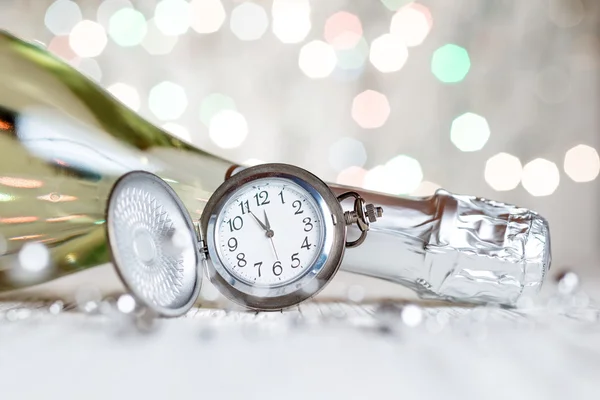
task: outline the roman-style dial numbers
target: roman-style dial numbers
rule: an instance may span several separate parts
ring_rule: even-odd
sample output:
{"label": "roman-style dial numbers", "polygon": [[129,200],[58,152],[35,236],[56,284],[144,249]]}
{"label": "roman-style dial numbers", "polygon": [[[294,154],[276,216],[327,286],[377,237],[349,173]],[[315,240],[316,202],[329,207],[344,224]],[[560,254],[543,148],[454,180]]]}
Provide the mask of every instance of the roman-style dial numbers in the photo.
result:
{"label": "roman-style dial numbers", "polygon": [[224,267],[236,278],[254,286],[279,286],[293,281],[304,275],[317,260],[322,250],[324,234],[323,215],[314,197],[304,188],[290,180],[279,178],[262,178],[243,185],[232,193],[222,208],[215,226],[215,235],[218,254]]}

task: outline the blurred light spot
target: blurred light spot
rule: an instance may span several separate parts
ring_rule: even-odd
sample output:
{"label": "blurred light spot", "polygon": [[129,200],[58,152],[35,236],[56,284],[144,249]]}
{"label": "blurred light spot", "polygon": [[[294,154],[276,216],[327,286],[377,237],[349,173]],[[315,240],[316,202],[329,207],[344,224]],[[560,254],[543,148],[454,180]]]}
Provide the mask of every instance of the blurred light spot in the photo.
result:
{"label": "blurred light spot", "polygon": [[352,109],[352,117],[359,126],[366,129],[371,129],[378,128],[384,125],[390,114],[390,106],[387,98],[384,94],[371,90],[367,90],[357,95],[353,100]]}
{"label": "blurred light spot", "polygon": [[406,62],[408,58],[408,51],[402,39],[398,36],[390,34],[384,34],[373,41],[371,45],[370,54],[369,58],[372,64],[381,72],[394,72],[400,70]]}
{"label": "blurred light spot", "polygon": [[600,173],[600,158],[597,151],[592,147],[585,145],[577,145],[566,152],[564,163],[564,169],[567,175],[575,182],[589,182],[595,180]]}
{"label": "blurred light spot", "polygon": [[458,149],[465,152],[471,152],[481,150],[487,142],[490,136],[490,128],[485,118],[473,113],[466,113],[453,120],[451,127],[451,140]]}
{"label": "blurred light spot", "polygon": [[107,43],[107,37],[104,28],[98,23],[88,20],[83,20],[76,25],[72,30],[69,36],[69,42],[71,47],[76,54],[81,57],[95,57],[101,54],[105,48]]}
{"label": "blurred light spot", "polygon": [[122,9],[127,8],[133,8],[132,3],[128,0],[105,0],[100,3],[96,15],[97,22],[107,29],[109,25],[110,18],[117,12]]}
{"label": "blurred light spot", "polygon": [[581,1],[582,0],[548,0],[548,15],[550,20],[559,27],[566,28],[572,27],[578,25],[583,20],[585,13],[585,8]]}
{"label": "blurred light spot", "polygon": [[187,128],[181,125],[174,123],[169,122],[169,123],[164,124],[163,123],[162,128],[176,137],[182,140],[190,143],[192,142],[190,134]]}
{"label": "blurred light spot", "polygon": [[408,4],[413,2],[415,0],[381,0],[381,1],[385,7],[392,11],[395,11]]}
{"label": "blurred light spot", "polygon": [[367,153],[363,143],[355,139],[346,137],[338,140],[329,148],[329,160],[330,164],[336,171],[340,171],[352,166],[362,167],[367,162]]}
{"label": "blurred light spot", "polygon": [[252,2],[244,2],[233,9],[233,10],[230,16],[230,28],[234,35],[241,40],[246,41],[258,40],[263,36],[267,29],[269,24],[268,16],[264,8],[261,6]]}
{"label": "blurred light spot", "polygon": [[196,32],[204,34],[217,32],[223,24],[226,18],[226,13],[221,0],[192,0],[190,4],[191,20],[191,26]]}
{"label": "blurred light spot", "polygon": [[54,315],[58,315],[59,314],[63,311],[64,307],[64,305],[63,301],[59,300],[54,302],[50,305],[50,306],[48,310],[50,314]]}
{"label": "blurred light spot", "polygon": [[112,15],[109,21],[109,26],[108,31],[111,38],[119,45],[125,47],[129,47],[139,45],[144,38],[147,32],[147,24],[144,15],[140,12],[131,8],[122,8]]}
{"label": "blurred light spot", "polygon": [[397,36],[409,47],[417,46],[423,43],[432,28],[432,17],[428,8],[423,5],[415,3],[410,3],[398,11],[392,18],[390,28],[390,33]]}
{"label": "blurred light spot", "polygon": [[250,158],[242,163],[243,166],[245,166],[249,167],[258,165],[265,164],[266,162],[262,160],[253,158]]}
{"label": "blurred light spot", "polygon": [[423,178],[422,170],[419,162],[413,158],[405,155],[400,155],[388,161],[385,166],[381,165],[375,167],[367,172],[364,182],[364,187],[369,190],[393,194],[408,194],[415,191],[419,186]]}
{"label": "blurred light spot", "polygon": [[139,111],[141,103],[139,94],[137,90],[133,87],[127,84],[121,82],[110,85],[107,89],[108,91],[126,106],[135,111]]}
{"label": "blurred light spot", "polygon": [[426,197],[434,195],[437,190],[441,188],[441,186],[435,183],[427,181],[422,181],[417,188],[417,189],[410,193],[411,196],[424,197]]}
{"label": "blurred light spot", "polygon": [[325,41],[332,45],[337,50],[350,49],[356,46],[362,37],[363,33],[362,25],[360,19],[355,15],[345,11],[341,11],[334,14],[327,19],[324,28],[324,35]]}
{"label": "blurred light spot", "polygon": [[154,16],[155,23],[158,29],[164,34],[168,36],[176,36],[181,35],[187,32],[190,26],[191,22],[190,4],[184,0],[161,0],[156,6]]}
{"label": "blurred light spot", "polygon": [[38,218],[34,216],[20,216],[18,217],[8,217],[0,218],[0,223],[5,224],[19,224],[37,222]]}
{"label": "blurred light spot", "polygon": [[304,45],[301,49],[299,55],[299,67],[306,76],[314,79],[327,77],[332,73],[335,68],[337,61],[336,53],[332,47],[328,44],[319,40],[315,40]]}
{"label": "blurred light spot", "polygon": [[13,237],[9,238],[10,241],[15,241],[26,240],[37,239],[42,237],[45,235],[39,234],[35,234],[33,235],[29,235]]}
{"label": "blurred light spot", "polygon": [[404,155],[400,155],[391,159],[385,164],[385,168],[390,179],[391,186],[390,187],[395,194],[408,194],[416,190],[419,186],[423,178],[422,168],[419,162],[414,158]]}
{"label": "blurred light spot", "polygon": [[127,314],[132,313],[135,309],[136,305],[136,301],[135,300],[131,295],[127,294],[120,295],[117,301],[117,309],[122,313]]}
{"label": "blurred light spot", "polygon": [[358,41],[354,47],[341,49],[336,49],[337,65],[340,68],[344,70],[360,70],[364,65],[369,55],[369,46],[364,37],[360,37]]}
{"label": "blurred light spot", "polygon": [[49,6],[46,12],[44,20],[46,27],[55,35],[68,35],[75,25],[82,21],[82,14],[80,8],[77,3],[69,0],[57,0]]}
{"label": "blurred light spot", "polygon": [[310,16],[310,5],[308,0],[274,0],[272,8],[272,15],[273,19],[272,28],[274,34],[282,43],[298,43],[304,40],[312,28]]}
{"label": "blurred light spot", "polygon": [[230,149],[240,146],[246,138],[248,133],[248,126],[246,120],[243,115],[236,111],[232,110],[223,110],[211,118],[209,129],[209,135],[212,141],[218,146],[225,149]]}
{"label": "blurred light spot", "polygon": [[452,44],[447,44],[437,49],[433,55],[431,65],[431,71],[436,77],[436,78],[445,83],[455,83],[463,80],[467,74],[470,68],[470,59],[466,50],[459,46]]}
{"label": "blurred light spot", "polygon": [[485,180],[495,191],[507,191],[515,189],[521,181],[523,170],[520,160],[515,156],[505,153],[499,153],[487,160],[484,174]]}
{"label": "blurred light spot", "polygon": [[19,188],[25,188],[30,189],[42,187],[44,183],[40,180],[36,180],[23,178],[16,178],[12,177],[0,176],[0,185]]}
{"label": "blurred light spot", "polygon": [[569,295],[574,293],[579,288],[580,282],[579,276],[575,273],[570,271],[564,274],[560,279],[558,283],[558,292],[564,295]]}
{"label": "blurred light spot", "polygon": [[88,58],[80,60],[76,68],[85,75],[97,82],[101,81],[102,75],[102,71],[98,63],[95,59]]}
{"label": "blurred light spot", "polygon": [[147,24],[147,32],[142,42],[142,45],[150,55],[163,55],[171,52],[178,41],[178,36],[167,36],[160,31],[156,25],[154,19],[150,19]]}
{"label": "blurred light spot", "polygon": [[181,117],[188,105],[188,100],[184,88],[177,84],[167,81],[163,81],[152,88],[150,91],[148,100],[149,108],[158,119],[163,120],[173,120]]}
{"label": "blurred light spot", "polygon": [[402,308],[401,315],[402,322],[407,326],[412,328],[416,327],[420,325],[423,319],[423,312],[420,306],[409,304]]}
{"label": "blurred light spot", "polygon": [[522,182],[523,187],[533,196],[547,196],[553,194],[559,185],[560,179],[559,171],[555,163],[542,158],[538,158],[525,165],[523,169]]}
{"label": "blurred light spot", "polygon": [[69,42],[69,36],[55,36],[50,42],[47,48],[48,51],[59,57],[63,60],[68,62],[72,61],[77,58],[77,54],[73,50]]}
{"label": "blurred light spot", "polygon": [[213,116],[224,110],[229,110],[236,111],[237,109],[236,105],[233,99],[230,97],[220,93],[212,93],[203,99],[200,106],[200,119],[204,125],[208,127],[210,123]]}
{"label": "blurred light spot", "polygon": [[570,75],[564,69],[554,66],[545,67],[537,76],[536,85],[536,92],[539,98],[546,103],[555,104],[561,103],[565,101],[569,95],[571,90]]}
{"label": "blurred light spot", "polygon": [[25,244],[21,249],[18,255],[18,258],[21,268],[29,272],[40,272],[49,266],[50,258],[50,254],[46,246],[40,243],[35,242],[31,242]]}
{"label": "blurred light spot", "polygon": [[356,187],[362,187],[364,183],[365,178],[367,171],[360,167],[352,166],[345,169],[338,174],[336,181],[338,184]]}

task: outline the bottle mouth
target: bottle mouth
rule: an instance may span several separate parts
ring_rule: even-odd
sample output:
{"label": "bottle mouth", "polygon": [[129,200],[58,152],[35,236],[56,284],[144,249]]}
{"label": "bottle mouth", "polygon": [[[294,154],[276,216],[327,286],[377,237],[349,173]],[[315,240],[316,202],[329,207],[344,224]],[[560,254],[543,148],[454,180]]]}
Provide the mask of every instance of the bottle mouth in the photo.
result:
{"label": "bottle mouth", "polygon": [[140,302],[163,316],[177,316],[186,312],[194,304],[199,292],[202,276],[199,272],[199,255],[196,235],[192,221],[187,211],[174,191],[165,181],[153,174],[141,171],[134,171],[125,175],[117,181],[110,195],[106,219],[110,246],[114,264],[125,285]]}

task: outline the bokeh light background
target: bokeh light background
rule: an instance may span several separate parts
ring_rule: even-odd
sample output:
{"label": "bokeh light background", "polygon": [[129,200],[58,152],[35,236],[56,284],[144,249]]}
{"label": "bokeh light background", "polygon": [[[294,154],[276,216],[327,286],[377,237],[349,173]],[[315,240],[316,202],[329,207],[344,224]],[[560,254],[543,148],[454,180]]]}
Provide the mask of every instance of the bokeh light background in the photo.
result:
{"label": "bokeh light background", "polygon": [[327,180],[395,194],[430,195],[440,186],[454,192],[473,194],[530,207],[547,217],[551,223],[554,255],[553,273],[570,267],[585,275],[600,276],[599,177],[600,168],[598,123],[600,56],[600,2],[593,0],[326,0],[258,0],[252,1],[216,0],[85,0],[1,0],[0,27],[26,39],[35,40],[103,86],[126,105],[173,134],[197,146],[240,163],[285,162],[301,165]]}

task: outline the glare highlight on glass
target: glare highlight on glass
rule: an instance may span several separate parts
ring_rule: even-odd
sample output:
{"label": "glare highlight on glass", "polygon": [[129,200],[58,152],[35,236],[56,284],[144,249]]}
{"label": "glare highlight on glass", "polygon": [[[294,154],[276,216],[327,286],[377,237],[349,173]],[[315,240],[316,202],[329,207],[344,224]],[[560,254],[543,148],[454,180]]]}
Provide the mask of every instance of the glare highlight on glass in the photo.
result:
{"label": "glare highlight on glass", "polygon": [[310,5],[308,0],[274,0],[272,8],[272,30],[275,36],[283,43],[298,43],[304,40],[310,31],[312,27],[310,16]]}
{"label": "glare highlight on glass", "polygon": [[190,4],[184,0],[161,0],[156,6],[154,16],[155,24],[162,33],[168,36],[178,36],[187,32],[190,26],[191,22]]}
{"label": "glare highlight on glass", "polygon": [[156,24],[153,18],[147,22],[147,32],[142,42],[142,46],[150,55],[160,55],[169,54],[173,49],[179,40],[178,36],[169,36],[164,34],[156,25]]}
{"label": "glare highlight on glass", "polygon": [[590,182],[596,179],[600,173],[600,158],[597,151],[592,147],[582,144],[574,147],[567,151],[564,160],[564,169],[566,174],[575,182]]}
{"label": "glare highlight on glass", "polygon": [[119,82],[111,85],[107,88],[108,92],[109,92],[125,105],[131,109],[135,111],[139,111],[141,103],[139,94],[137,90],[133,87],[129,85],[124,83]]}
{"label": "glare highlight on glass", "polygon": [[84,20],[75,25],[75,26],[70,33],[69,38],[69,43],[74,52],[80,57],[95,57],[101,54],[105,48],[107,43],[107,36],[103,27],[98,23],[88,20]]}
{"label": "glare highlight on glass", "polygon": [[336,181],[338,184],[356,187],[363,187],[365,178],[367,171],[360,167],[355,166],[351,166],[341,171],[338,175]]}
{"label": "glare highlight on glass", "polygon": [[555,163],[542,158],[538,158],[526,164],[523,169],[522,182],[523,187],[532,195],[538,197],[551,195],[558,188],[560,181],[560,176],[558,168]]}
{"label": "glare highlight on glass", "polygon": [[226,18],[226,13],[221,0],[192,0],[190,4],[191,20],[191,26],[194,31],[203,34],[207,34],[217,32],[223,24]]}
{"label": "glare highlight on glass", "polygon": [[383,94],[373,90],[366,90],[356,96],[353,100],[351,114],[355,122],[361,127],[367,129],[371,129],[378,128],[384,125],[390,114],[390,106],[387,97]]}
{"label": "glare highlight on glass", "polygon": [[486,181],[495,191],[509,191],[515,189],[521,181],[523,170],[522,164],[518,158],[512,155],[505,153],[498,153],[489,159],[486,163],[484,175]]}
{"label": "glare highlight on glass", "polygon": [[212,93],[203,99],[200,106],[200,119],[203,124],[208,127],[210,123],[213,116],[225,110],[229,110],[236,111],[237,109],[235,102],[232,98],[223,94],[219,93]]}
{"label": "glare highlight on glass", "polygon": [[332,46],[322,41],[314,40],[304,45],[299,52],[299,67],[304,74],[309,77],[315,79],[320,78],[324,78],[330,75],[336,67],[337,59],[335,51]]}
{"label": "glare highlight on glass", "polygon": [[170,122],[162,125],[162,128],[177,138],[187,142],[191,144],[191,136],[187,128],[181,125],[174,123]]}
{"label": "glare highlight on glass", "polygon": [[485,118],[473,113],[466,113],[453,120],[451,127],[451,142],[460,150],[466,152],[471,152],[481,150],[487,142],[490,136],[490,128]]}
{"label": "glare highlight on glass", "polygon": [[329,163],[337,172],[353,166],[363,167],[367,160],[367,152],[362,142],[353,138],[344,137],[332,144],[329,150]]}
{"label": "glare highlight on glass", "polygon": [[428,8],[422,4],[414,3],[411,3],[401,8],[392,18],[390,26],[390,33],[399,37],[407,46],[412,47],[422,44],[425,39],[428,35],[432,27],[432,17]]}
{"label": "glare highlight on glass", "polygon": [[82,20],[82,14],[78,4],[69,0],[57,0],[50,5],[46,11],[44,19],[44,22],[49,31],[56,35],[68,35],[73,28]]}
{"label": "glare highlight on glass", "polygon": [[324,30],[324,37],[325,41],[333,46],[337,50],[346,49],[350,49],[356,46],[363,35],[363,31],[362,24],[358,16],[345,11],[341,11],[334,14],[326,20]]}
{"label": "glare highlight on glass", "polygon": [[435,77],[442,82],[447,83],[454,83],[462,81],[466,76],[469,71],[471,63],[470,58],[467,51],[463,48],[454,44],[447,44],[437,49],[433,55],[431,65],[431,70]]}
{"label": "glare highlight on glass", "polygon": [[404,66],[408,58],[408,51],[406,46],[400,37],[392,34],[384,34],[373,41],[371,45],[369,58],[374,67],[380,71],[386,73],[398,71]]}
{"label": "glare highlight on glass", "polygon": [[253,2],[244,2],[233,9],[230,16],[230,28],[234,35],[241,40],[246,41],[251,41],[260,39],[265,33],[269,25],[269,21],[267,13],[263,7]]}
{"label": "glare highlight on glass", "polygon": [[164,121],[178,119],[184,112],[188,105],[188,100],[184,88],[179,85],[169,81],[164,81],[154,86],[150,91],[148,101],[149,108],[157,118]]}
{"label": "glare highlight on glass", "polygon": [[144,38],[147,32],[147,24],[144,15],[140,12],[132,8],[123,8],[119,10],[110,18],[108,30],[109,35],[119,46],[128,47],[139,45]]}
{"label": "glare highlight on glass", "polygon": [[243,115],[236,111],[232,110],[223,110],[214,116],[211,120],[209,128],[209,135],[212,141],[218,146],[225,149],[231,149],[240,146],[245,140],[248,134],[248,126],[246,120]]}

